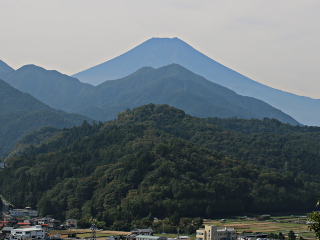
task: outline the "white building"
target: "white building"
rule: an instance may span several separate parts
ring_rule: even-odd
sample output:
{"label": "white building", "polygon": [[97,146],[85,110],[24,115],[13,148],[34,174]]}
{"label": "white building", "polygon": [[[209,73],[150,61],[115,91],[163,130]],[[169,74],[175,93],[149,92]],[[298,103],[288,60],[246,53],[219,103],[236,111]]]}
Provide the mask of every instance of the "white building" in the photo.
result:
{"label": "white building", "polygon": [[214,225],[205,225],[205,228],[202,228],[196,231],[196,240],[236,240],[236,232],[234,228],[225,228],[227,227],[219,228]]}
{"label": "white building", "polygon": [[9,210],[9,214],[13,216],[24,216],[37,217],[39,213],[37,210],[33,210],[29,207],[24,208],[26,209],[17,209]]}
{"label": "white building", "polygon": [[35,239],[43,239],[46,237],[46,233],[45,230],[40,226],[39,225],[29,228],[24,228],[12,229],[11,232],[10,240],[16,239],[23,240],[28,238]]}

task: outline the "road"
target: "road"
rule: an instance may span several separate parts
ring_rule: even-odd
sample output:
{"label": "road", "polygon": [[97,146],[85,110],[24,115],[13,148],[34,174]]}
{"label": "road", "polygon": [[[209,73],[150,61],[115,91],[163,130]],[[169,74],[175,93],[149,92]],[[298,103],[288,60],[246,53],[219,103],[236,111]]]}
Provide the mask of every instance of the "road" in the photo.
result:
{"label": "road", "polygon": [[1,194],[0,197],[2,201],[3,205],[1,211],[1,212],[6,213],[4,212],[9,212],[9,204],[2,196]]}

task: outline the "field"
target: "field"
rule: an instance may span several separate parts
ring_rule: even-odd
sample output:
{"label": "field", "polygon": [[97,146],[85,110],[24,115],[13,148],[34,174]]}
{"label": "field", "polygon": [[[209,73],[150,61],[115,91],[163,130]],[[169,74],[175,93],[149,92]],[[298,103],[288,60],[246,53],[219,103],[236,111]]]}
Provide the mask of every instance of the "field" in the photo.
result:
{"label": "field", "polygon": [[[308,231],[308,225],[306,224],[307,218],[306,216],[292,216],[271,216],[269,220],[260,221],[255,218],[241,218],[239,217],[231,219],[225,219],[223,222],[221,219],[211,220],[205,220],[204,224],[216,225],[219,227],[226,227],[235,228],[239,235],[246,231],[246,232],[259,233],[277,233],[282,232],[286,236],[289,231],[293,230],[298,237],[297,238],[298,240],[300,236],[306,239],[316,239],[313,232]],[[59,231],[53,230],[49,232],[50,236],[58,233],[63,237],[67,237],[68,234],[73,233],[77,233],[77,237],[82,238],[90,238],[91,234],[91,229],[72,229],[70,230],[65,230]],[[110,231],[106,230],[96,230],[96,237],[105,240],[107,236],[120,235],[127,235],[131,232]],[[164,236],[172,238],[177,237],[177,234],[167,234]],[[186,235],[181,228],[180,235]],[[195,239],[195,235],[189,235],[193,239]],[[154,235],[160,235],[159,233]]]}
{"label": "field", "polygon": [[271,216],[269,220],[260,221],[255,218],[247,218],[227,219],[223,222],[221,219],[217,220],[205,220],[204,224],[216,225],[220,227],[230,227],[235,228],[238,235],[246,231],[254,233],[277,233],[282,232],[285,236],[291,230],[295,232],[295,234],[309,239],[315,239],[314,234],[308,230],[308,225],[306,224],[307,218],[306,216],[295,216],[281,216],[275,217]]}
{"label": "field", "polygon": [[[84,238],[88,238],[87,239],[91,237],[91,229],[72,229],[68,230],[53,230],[49,231],[49,235],[61,234],[61,237],[68,237],[68,234],[76,233],[77,235],[80,239]],[[116,231],[100,230],[96,230],[96,235],[97,239],[104,240],[107,238],[105,237],[116,235],[127,235],[131,233],[129,232]]]}

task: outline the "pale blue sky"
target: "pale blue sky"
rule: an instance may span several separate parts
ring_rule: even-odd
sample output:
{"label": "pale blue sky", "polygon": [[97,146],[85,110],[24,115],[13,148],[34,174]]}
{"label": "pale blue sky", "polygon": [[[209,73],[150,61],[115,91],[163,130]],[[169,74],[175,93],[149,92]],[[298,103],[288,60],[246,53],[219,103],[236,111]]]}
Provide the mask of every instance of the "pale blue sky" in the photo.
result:
{"label": "pale blue sky", "polygon": [[0,59],[16,69],[23,65],[32,63],[48,69],[54,69],[70,75],[111,59],[127,51],[151,37],[178,37],[213,59],[257,81],[269,86],[297,94],[320,99],[319,65],[320,61],[320,0],[174,0],[27,0],[0,0]]}

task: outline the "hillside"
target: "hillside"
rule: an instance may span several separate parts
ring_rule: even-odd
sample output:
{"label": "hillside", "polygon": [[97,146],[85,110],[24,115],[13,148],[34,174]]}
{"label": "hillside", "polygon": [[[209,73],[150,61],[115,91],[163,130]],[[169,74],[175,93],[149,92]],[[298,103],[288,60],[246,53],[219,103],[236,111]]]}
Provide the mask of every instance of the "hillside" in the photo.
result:
{"label": "hillside", "polygon": [[65,127],[70,127],[76,125],[80,125],[85,120],[89,120],[89,118],[74,114],[69,114],[62,111],[58,111],[51,108],[33,97],[29,94],[23,93],[1,80],[0,81],[0,152],[0,156],[2,156],[14,147],[20,138],[25,135],[44,126],[50,126],[62,128]]}
{"label": "hillside", "polygon": [[252,98],[240,96],[224,87],[222,87],[207,80],[176,64],[171,65],[156,69],[149,67],[143,68],[125,78],[114,81],[108,81],[95,87],[91,85],[82,83],[76,79],[60,73],[56,71],[49,71],[33,65],[26,65],[8,75],[5,79],[8,83],[22,91],[30,94],[51,107],[87,116],[93,119],[104,121],[114,119],[117,115],[117,113],[127,108],[134,108],[148,103],[163,104],[168,104],[184,110],[189,114],[199,117],[223,117],[256,118],[261,119],[264,117],[275,118],[283,122],[295,125],[299,123],[289,116],[265,103],[259,100]]}
{"label": "hillside", "polygon": [[4,62],[1,59],[0,61],[0,79],[3,79],[8,75],[13,72],[14,72],[14,69],[9,66]]}
{"label": "hillside", "polygon": [[85,84],[80,82],[76,79],[60,73],[54,70],[47,70],[43,68],[33,65],[26,65],[12,72],[3,79],[12,86],[22,91],[30,94],[39,100],[51,107],[57,109],[68,110],[68,104],[74,100],[78,96],[94,87],[89,84]]}
{"label": "hillside", "polygon": [[[7,159],[8,167],[0,173],[0,189],[4,197],[15,196],[12,201],[15,206],[23,206],[27,204],[40,210],[42,216],[52,215],[58,218],[81,218],[93,216],[110,227],[115,221],[130,221],[151,215],[161,218],[177,215],[188,217],[206,217],[211,218],[219,214],[244,214],[250,212],[308,211],[313,208],[317,197],[320,193],[319,165],[308,157],[314,155],[315,160],[319,159],[319,129],[304,127],[295,127],[266,119],[260,121],[262,126],[273,126],[274,131],[268,132],[262,130],[249,134],[226,130],[221,127],[213,125],[204,120],[187,115],[181,110],[165,105],[150,104],[134,109],[121,112],[116,120],[92,125],[83,122],[82,126],[63,130],[43,142],[30,147],[22,154],[16,157]],[[288,169],[276,167],[275,163],[283,166],[288,161]],[[276,133],[280,129],[287,129],[287,133]],[[35,135],[29,139],[36,139]],[[237,154],[243,156],[238,159]]]}
{"label": "hillside", "polygon": [[296,95],[269,87],[246,77],[243,75],[217,62],[196,50],[185,42],[177,38],[152,38],[127,52],[115,58],[78,73],[72,76],[84,82],[97,85],[108,80],[112,80],[122,78],[132,73],[145,66],[149,66],[157,68],[174,63],[178,64],[203,77],[211,81],[234,91],[240,95],[253,97],[263,101],[291,116],[299,122],[306,125],[315,126],[320,126],[320,112],[315,109],[320,109],[320,99],[314,99]]}
{"label": "hillside", "polygon": [[173,110],[169,111],[168,109],[163,110],[166,114],[158,113],[154,110],[149,110],[147,106],[142,106],[132,113],[123,112],[121,116],[125,116],[119,122],[131,123],[132,122],[146,122],[176,137],[182,138],[193,143],[200,147],[204,147],[222,154],[231,158],[236,159],[268,169],[276,169],[279,171],[284,171],[286,162],[290,170],[297,174],[306,174],[311,176],[316,181],[320,181],[320,179],[317,173],[320,168],[319,158],[320,154],[318,150],[320,146],[320,127],[294,126],[282,123],[277,120],[266,118],[262,120],[253,119],[247,120],[234,118],[224,119],[215,118],[199,119],[191,117],[182,112],[175,114]]}

